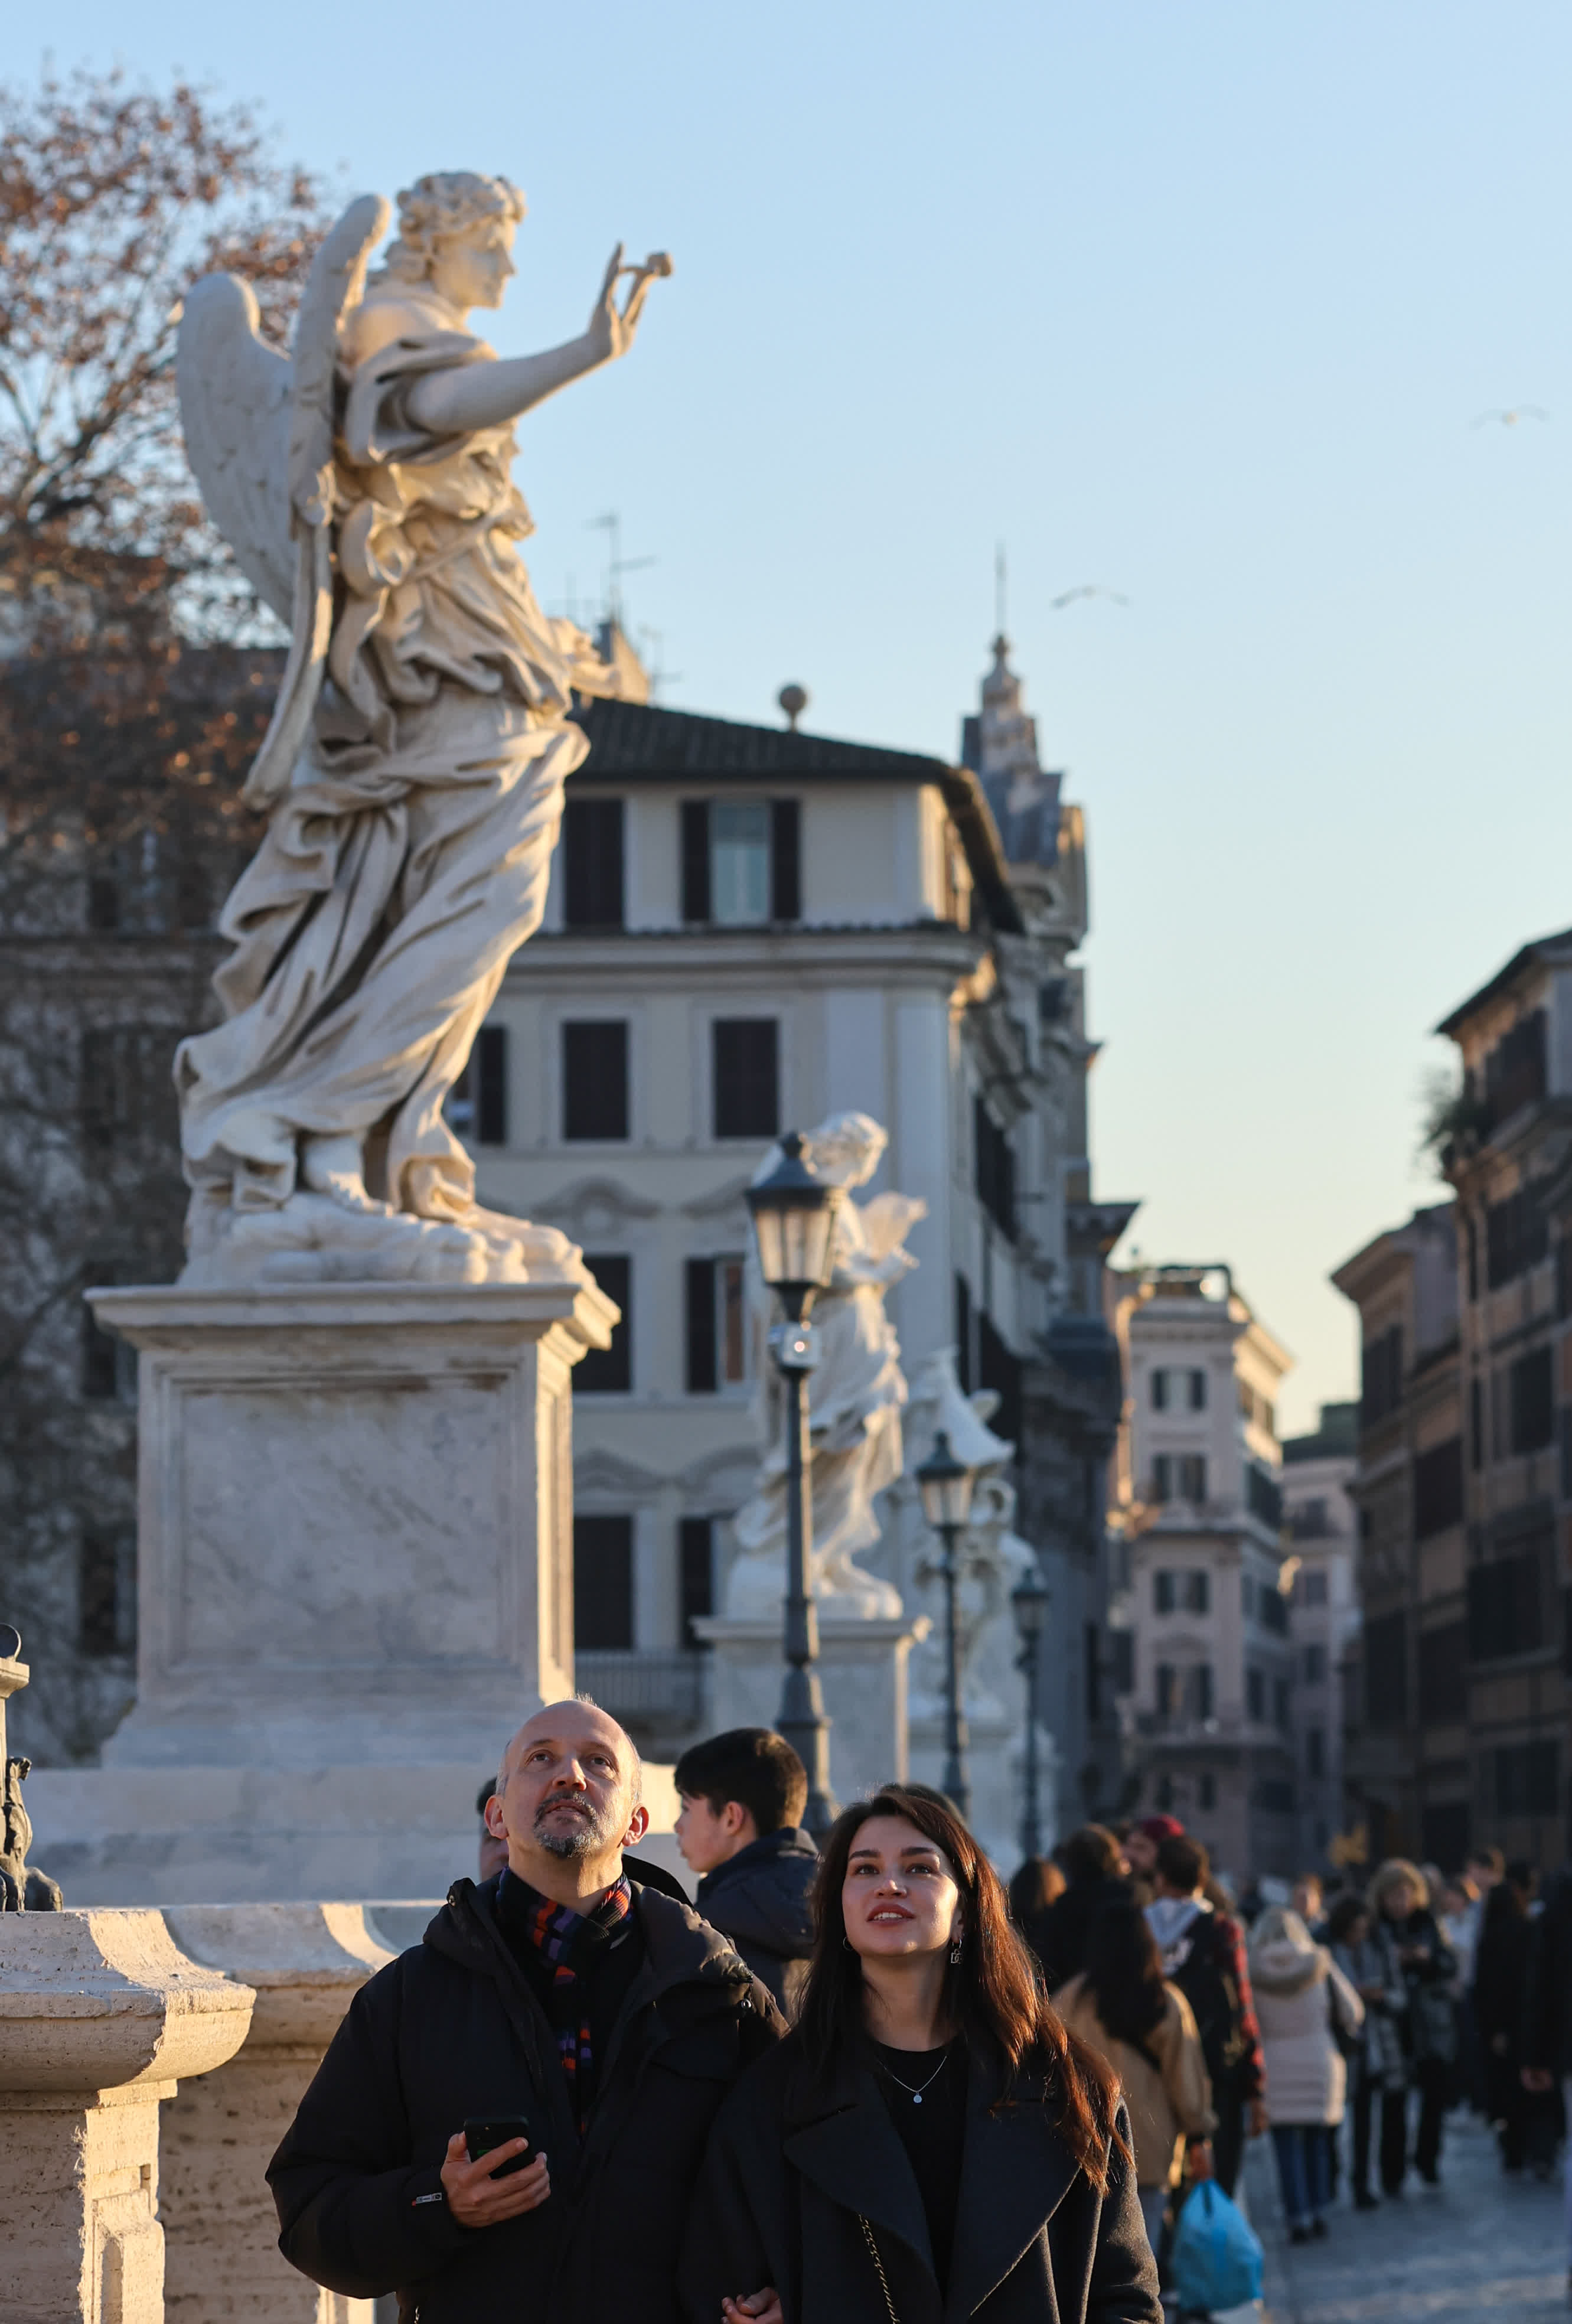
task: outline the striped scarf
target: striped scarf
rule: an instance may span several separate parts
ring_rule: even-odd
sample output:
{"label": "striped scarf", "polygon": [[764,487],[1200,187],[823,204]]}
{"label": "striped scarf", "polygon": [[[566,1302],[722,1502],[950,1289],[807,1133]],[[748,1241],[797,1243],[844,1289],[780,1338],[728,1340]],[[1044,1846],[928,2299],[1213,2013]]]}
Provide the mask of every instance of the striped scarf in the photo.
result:
{"label": "striped scarf", "polygon": [[581,1972],[596,1948],[606,1941],[631,1909],[630,1882],[623,1876],[611,1886],[592,1914],[585,1915],[527,1889],[528,1910],[518,1916],[513,1924],[551,1966],[557,2045],[578,2129],[583,2133],[593,2092],[593,2063],[592,2035],[587,2002],[581,1990]]}

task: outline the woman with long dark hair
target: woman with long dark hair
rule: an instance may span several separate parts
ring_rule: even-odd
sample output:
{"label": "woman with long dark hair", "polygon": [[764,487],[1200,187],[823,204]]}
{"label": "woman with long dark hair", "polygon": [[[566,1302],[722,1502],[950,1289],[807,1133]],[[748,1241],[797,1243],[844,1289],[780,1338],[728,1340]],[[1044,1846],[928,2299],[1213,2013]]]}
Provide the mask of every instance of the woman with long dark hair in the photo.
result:
{"label": "woman with long dark hair", "polygon": [[[1104,2059],[1119,2079],[1130,2116],[1140,2202],[1154,2248],[1170,2197],[1183,2175],[1186,2145],[1200,2146],[1215,2128],[1209,2080],[1194,2015],[1182,1992],[1164,1980],[1156,1943],[1145,1914],[1132,1895],[1106,1904],[1090,1927],[1086,1969],[1053,1997],[1066,2027]],[[1209,2172],[1209,2160],[1196,2155],[1197,2172]]]}
{"label": "woman with long dark hair", "polygon": [[717,2118],[690,2218],[683,2275],[684,2307],[695,2324],[932,2324],[987,2304],[990,2324],[1163,2324],[1156,2275],[1139,2209],[1128,2126],[1112,2071],[1066,2033],[1009,1918],[998,1877],[948,1803],[925,1785],[890,1786],[843,1812],[825,1841],[816,1895],[818,1941],[796,2029],[740,2082]]}

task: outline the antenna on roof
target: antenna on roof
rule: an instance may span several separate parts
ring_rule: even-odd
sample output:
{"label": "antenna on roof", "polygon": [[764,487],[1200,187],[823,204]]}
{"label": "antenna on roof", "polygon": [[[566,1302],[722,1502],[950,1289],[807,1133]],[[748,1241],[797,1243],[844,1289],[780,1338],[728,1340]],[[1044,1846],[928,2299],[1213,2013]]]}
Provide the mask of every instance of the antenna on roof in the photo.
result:
{"label": "antenna on roof", "polygon": [[995,570],[996,617],[996,636],[1002,640],[1007,634],[1007,552],[1005,543],[1001,540],[996,546]]}
{"label": "antenna on roof", "polygon": [[621,629],[625,627],[620,577],[626,572],[647,568],[659,561],[655,558],[625,558],[621,553],[621,534],[620,512],[610,512],[588,521],[589,529],[605,530],[609,536],[609,551],[605,618]]}

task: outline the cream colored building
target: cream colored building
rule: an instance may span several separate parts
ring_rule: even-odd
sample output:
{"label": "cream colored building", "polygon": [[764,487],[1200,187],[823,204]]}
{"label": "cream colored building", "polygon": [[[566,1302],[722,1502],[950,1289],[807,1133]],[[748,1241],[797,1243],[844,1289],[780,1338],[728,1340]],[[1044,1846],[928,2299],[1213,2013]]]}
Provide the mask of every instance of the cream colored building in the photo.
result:
{"label": "cream colored building", "polygon": [[1327,1871],[1330,1840],[1350,1825],[1344,1797],[1345,1666],[1360,1628],[1356,1565],[1357,1512],[1350,1492],[1357,1468],[1357,1405],[1323,1405],[1317,1431],[1282,1443],[1283,1521],[1291,1550],[1290,1637],[1293,1660],[1292,1712],[1299,1867]]}
{"label": "cream colored building", "polygon": [[1122,1708],[1133,1752],[1136,1812],[1172,1812],[1207,1845],[1216,1866],[1232,1880],[1292,1869],[1297,1842],[1289,1600],[1283,1587],[1281,1458],[1274,1406],[1291,1359],[1234,1287],[1228,1268],[1220,1265],[1144,1268],[1117,1277],[1117,1329],[1126,1360],[1126,1415],[1116,1458],[1114,1501],[1126,1546],[1121,1617],[1126,1633]]}

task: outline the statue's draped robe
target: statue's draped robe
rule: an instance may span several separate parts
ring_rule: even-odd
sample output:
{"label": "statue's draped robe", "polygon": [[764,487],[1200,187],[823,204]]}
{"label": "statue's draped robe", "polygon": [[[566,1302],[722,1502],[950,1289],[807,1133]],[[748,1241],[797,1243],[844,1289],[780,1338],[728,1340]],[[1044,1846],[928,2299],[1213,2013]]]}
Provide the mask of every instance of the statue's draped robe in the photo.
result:
{"label": "statue's draped robe", "polygon": [[219,920],[234,948],[215,980],[226,1021],[180,1044],[176,1061],[186,1173],[192,1185],[244,1210],[280,1204],[293,1192],[302,1135],[370,1138],[387,1202],[427,1218],[463,1218],[473,1205],[473,1166],[443,1120],[443,1107],[517,946],[540,925],[566,778],[588,749],[569,716],[573,689],[605,691],[608,674],[582,632],[539,608],[515,546],[533,527],[509,472],[515,444],[508,426],[440,438],[414,424],[405,406],[409,385],[436,370],[492,358],[431,289],[382,276],[348,319],[339,356],[345,395],[338,461],[337,586],[328,675],[312,742]]}

